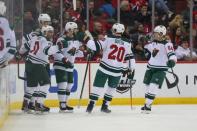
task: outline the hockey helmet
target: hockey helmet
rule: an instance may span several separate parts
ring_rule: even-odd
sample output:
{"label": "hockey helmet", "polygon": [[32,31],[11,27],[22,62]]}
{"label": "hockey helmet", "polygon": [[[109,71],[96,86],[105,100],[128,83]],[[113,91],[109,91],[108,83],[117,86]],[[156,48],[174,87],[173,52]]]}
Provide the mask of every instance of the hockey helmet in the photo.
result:
{"label": "hockey helmet", "polygon": [[78,25],[74,22],[67,22],[65,26],[65,31],[67,31],[67,32],[78,28]]}
{"label": "hockey helmet", "polygon": [[167,31],[166,27],[162,25],[159,25],[154,28],[154,32],[161,33],[159,34],[166,35]]}
{"label": "hockey helmet", "polygon": [[52,26],[46,25],[48,26],[43,26],[41,30],[42,33],[50,31],[54,31],[54,28]]}
{"label": "hockey helmet", "polygon": [[112,27],[112,32],[115,33],[121,33],[122,34],[125,30],[125,29],[124,25],[119,23],[115,23]]}
{"label": "hockey helmet", "polygon": [[39,23],[41,23],[42,20],[44,23],[44,21],[51,22],[51,17],[47,14],[40,14],[38,18]]}
{"label": "hockey helmet", "polygon": [[6,11],[6,7],[4,2],[2,1],[0,1],[0,15],[4,15]]}

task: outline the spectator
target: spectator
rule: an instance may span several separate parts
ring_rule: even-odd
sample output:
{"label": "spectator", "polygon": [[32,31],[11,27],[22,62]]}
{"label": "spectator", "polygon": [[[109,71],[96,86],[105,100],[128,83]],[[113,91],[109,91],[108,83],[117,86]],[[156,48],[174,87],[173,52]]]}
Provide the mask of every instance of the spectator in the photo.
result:
{"label": "spectator", "polygon": [[36,23],[32,15],[32,12],[30,11],[26,11],[24,14],[24,19],[23,23],[24,29],[24,34],[28,34],[34,30],[35,28],[36,30]]}
{"label": "spectator", "polygon": [[96,39],[103,40],[104,38],[103,31],[103,27],[101,23],[99,21],[95,21],[94,23],[93,30],[91,33],[94,39]]}
{"label": "spectator", "polygon": [[[175,49],[175,53],[176,55],[178,60],[197,60],[197,54],[196,53],[192,51],[192,53],[191,52],[189,48],[189,45],[188,38],[182,38],[181,42],[181,46],[180,44],[176,50]],[[192,56],[190,55],[192,54]]]}
{"label": "spectator", "polygon": [[128,26],[129,25],[133,25],[134,23],[134,18],[130,8],[129,2],[127,1],[121,1],[120,6],[120,23],[124,23],[123,24]]}
{"label": "spectator", "polygon": [[[169,19],[173,14],[173,12],[169,10],[169,9],[164,0],[154,0],[155,1],[155,5],[158,12],[168,14]],[[149,6],[152,7],[152,4],[153,0],[147,0],[149,1]]]}
{"label": "spectator", "polygon": [[173,20],[169,22],[169,25],[172,30],[178,28],[179,27],[183,28],[183,17],[179,14],[175,16]]}
{"label": "spectator", "polygon": [[145,26],[146,24],[146,26],[151,25],[151,15],[149,11],[148,13],[148,6],[147,5],[143,5],[140,9],[139,13],[138,11],[136,17],[137,22],[141,23]]}
{"label": "spectator", "polygon": [[100,10],[105,13],[111,18],[115,15],[115,10],[113,6],[112,5],[111,0],[104,0],[104,4],[100,7]]}
{"label": "spectator", "polygon": [[173,32],[172,30],[171,40],[173,44],[175,49],[177,49],[177,48],[181,43],[181,38],[184,34],[185,36],[185,34],[181,28],[182,27],[180,27],[176,28]]}

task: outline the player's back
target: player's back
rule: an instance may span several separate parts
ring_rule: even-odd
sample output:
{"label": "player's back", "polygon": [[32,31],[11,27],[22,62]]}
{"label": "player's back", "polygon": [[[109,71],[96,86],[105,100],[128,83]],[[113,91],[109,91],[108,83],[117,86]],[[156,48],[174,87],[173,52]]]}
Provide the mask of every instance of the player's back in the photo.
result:
{"label": "player's back", "polygon": [[128,40],[120,38],[121,37],[114,37],[112,36],[105,39],[104,43],[99,43],[102,44],[103,50],[103,56],[100,64],[101,70],[107,70],[112,72],[117,75],[121,75],[120,74],[125,68],[124,59],[125,61],[125,56],[132,53],[131,50],[131,45]]}
{"label": "player's back", "polygon": [[32,37],[32,39],[30,41],[31,45],[30,43],[30,51],[28,55],[28,59],[33,63],[38,64],[44,64],[44,65],[48,64],[48,56],[43,52],[45,52],[45,48],[46,50],[49,46],[48,41],[42,36],[35,36],[37,37]]}
{"label": "player's back", "polygon": [[11,32],[8,21],[6,18],[2,17],[0,17],[0,56],[2,56],[7,52],[6,47],[6,43],[9,42],[10,42],[10,34]]}

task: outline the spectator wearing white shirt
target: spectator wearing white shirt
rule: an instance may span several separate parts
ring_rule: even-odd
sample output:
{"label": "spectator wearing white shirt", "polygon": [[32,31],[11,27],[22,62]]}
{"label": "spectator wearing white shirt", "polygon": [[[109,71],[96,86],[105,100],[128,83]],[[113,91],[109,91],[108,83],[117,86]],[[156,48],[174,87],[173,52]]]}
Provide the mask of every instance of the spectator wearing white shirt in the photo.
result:
{"label": "spectator wearing white shirt", "polygon": [[[192,51],[192,53],[189,52],[191,52],[191,51],[189,47],[188,37],[187,39],[186,37],[181,39],[181,43],[175,51],[175,53],[177,57],[178,60],[197,60],[197,56],[196,52]],[[192,54],[192,57],[191,55]]]}

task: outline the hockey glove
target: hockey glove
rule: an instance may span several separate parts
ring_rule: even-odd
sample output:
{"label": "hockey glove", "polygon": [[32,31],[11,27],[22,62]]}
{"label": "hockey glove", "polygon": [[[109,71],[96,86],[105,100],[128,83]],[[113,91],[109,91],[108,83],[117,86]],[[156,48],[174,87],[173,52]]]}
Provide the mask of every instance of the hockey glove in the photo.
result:
{"label": "hockey glove", "polygon": [[173,60],[169,60],[167,61],[167,65],[170,69],[171,68],[175,66],[175,61]]}
{"label": "hockey glove", "polygon": [[73,56],[74,56],[76,52],[76,48],[73,47],[73,48],[68,51],[67,53]]}
{"label": "hockey glove", "polygon": [[16,52],[15,57],[16,60],[19,61],[22,59],[22,55],[18,52]]}
{"label": "hockey glove", "polygon": [[63,59],[62,57],[62,62],[64,63],[66,68],[73,68],[73,64],[69,61],[68,60],[68,59],[64,57]]}
{"label": "hockey glove", "polygon": [[127,73],[127,78],[131,80],[133,80],[135,74],[135,70],[129,70],[128,75]]}
{"label": "hockey glove", "polygon": [[89,48],[87,48],[86,50],[87,52],[86,60],[87,58],[87,60],[91,60],[94,56],[94,51]]}

